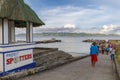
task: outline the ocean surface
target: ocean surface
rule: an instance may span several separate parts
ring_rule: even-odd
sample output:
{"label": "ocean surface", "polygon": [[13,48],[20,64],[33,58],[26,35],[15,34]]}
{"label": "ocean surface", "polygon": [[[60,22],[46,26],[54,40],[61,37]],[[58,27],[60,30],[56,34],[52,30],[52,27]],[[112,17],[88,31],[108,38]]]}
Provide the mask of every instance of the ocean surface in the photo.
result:
{"label": "ocean surface", "polygon": [[[106,40],[110,40],[108,39],[115,40],[120,40],[120,37],[116,36],[101,36],[103,37],[97,36],[99,37],[91,36],[87,36],[83,37],[79,36],[78,37],[68,36],[70,37],[66,36],[61,36],[63,37],[59,36],[55,37],[57,36],[36,36],[38,37],[34,37],[34,41],[51,40],[50,39],[54,38],[58,40],[62,40],[62,42],[51,43],[45,44],[37,44],[36,47],[40,47],[55,48],[59,48],[57,49],[62,50],[69,53],[70,54],[74,56],[79,56],[80,55],[81,57],[82,53],[84,55],[85,54],[89,54],[90,48],[91,43],[86,43],[81,41],[88,39],[93,39]],[[26,38],[24,37],[17,37],[17,40],[23,40]]]}

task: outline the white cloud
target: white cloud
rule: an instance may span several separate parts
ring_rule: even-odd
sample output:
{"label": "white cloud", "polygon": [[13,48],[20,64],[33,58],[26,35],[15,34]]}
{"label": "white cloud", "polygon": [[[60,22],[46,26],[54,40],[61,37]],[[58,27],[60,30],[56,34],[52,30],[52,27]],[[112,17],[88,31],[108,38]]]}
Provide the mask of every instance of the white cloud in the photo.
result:
{"label": "white cloud", "polygon": [[99,27],[104,25],[118,23],[119,20],[120,22],[120,18],[115,16],[114,15],[120,16],[120,14],[117,13],[120,13],[120,11],[118,11],[114,12],[114,14],[113,16],[113,12],[109,7],[105,6],[101,6],[97,8],[93,9],[87,8],[76,7],[70,6],[65,6],[63,7],[58,7],[51,9],[44,9],[39,11],[39,15],[43,20],[46,24],[45,27],[59,27],[63,26],[68,23],[70,24],[74,24],[78,27],[87,27],[85,28],[92,27]]}
{"label": "white cloud", "polygon": [[[64,32],[79,33],[83,32],[86,33],[94,33],[109,34],[114,34],[112,33],[116,34],[120,34],[120,26],[111,24],[112,25],[105,25],[101,27],[103,28],[91,27],[93,28],[83,29],[78,28],[73,24],[66,24],[65,26],[61,27],[55,27],[57,28],[53,27],[49,27],[51,28],[45,27],[43,27],[39,28],[41,27],[34,28],[34,33],[38,33],[49,32],[58,32],[56,33],[60,32]],[[21,29],[16,28],[16,34],[22,33],[26,33],[26,29],[25,28],[21,28]]]}
{"label": "white cloud", "polygon": [[75,28],[77,27],[73,24],[68,24],[64,25],[64,28]]}
{"label": "white cloud", "polygon": [[[117,8],[113,6],[113,4],[117,4],[114,6],[117,6],[120,2],[120,0],[115,0],[117,1],[111,0],[101,0],[103,1],[99,1],[97,2],[104,5],[99,5],[94,8],[87,8],[79,7],[69,6],[65,6],[55,7],[51,9],[52,8],[46,9],[48,8],[41,9],[37,12],[40,17],[45,23],[46,25],[42,27],[45,28],[62,28],[66,27],[65,25],[68,24],[70,25],[68,26],[67,25],[67,29],[69,27],[70,28],[78,27],[82,29],[78,30],[75,30],[75,32],[83,32],[98,33],[96,32],[105,33],[119,33],[119,26],[117,25],[120,25],[120,18],[117,16],[120,16],[120,11],[116,9]],[[31,5],[31,4],[30,0],[25,0],[25,2]],[[39,28],[34,31],[36,32],[40,32],[38,31],[42,28]],[[91,31],[91,27],[92,28],[95,27],[97,28],[93,30],[93,28]],[[109,25],[111,24],[116,24],[114,25]],[[101,30],[100,28],[101,26]],[[104,2],[106,3],[103,3]],[[85,30],[82,30],[83,29]]]}
{"label": "white cloud", "polygon": [[100,33],[108,34],[112,34],[112,33],[116,34],[120,34],[120,26],[111,24],[112,25],[104,25],[101,30]]}
{"label": "white cloud", "polygon": [[26,28],[15,28],[15,34],[27,33],[26,32]]}

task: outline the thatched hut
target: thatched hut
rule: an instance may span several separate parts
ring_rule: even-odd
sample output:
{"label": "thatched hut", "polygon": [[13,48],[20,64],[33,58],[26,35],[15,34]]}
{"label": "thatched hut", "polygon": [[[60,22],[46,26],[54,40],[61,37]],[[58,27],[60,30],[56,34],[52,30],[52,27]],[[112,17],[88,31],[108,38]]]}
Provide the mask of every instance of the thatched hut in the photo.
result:
{"label": "thatched hut", "polygon": [[[33,39],[33,27],[37,27],[45,24],[39,19],[39,18],[33,10],[25,3],[24,4],[24,0],[0,0],[0,54],[0,72],[1,72],[0,75],[7,74],[9,72],[15,71],[19,71],[23,69],[27,69],[30,68],[35,67],[35,62],[33,60],[33,50],[34,46]],[[15,27],[22,28],[26,28],[26,42],[28,43],[15,43]]]}
{"label": "thatched hut", "polygon": [[[8,31],[4,31],[6,32],[10,32],[8,36],[9,36],[8,40],[9,38],[9,41],[4,43],[7,43],[14,42],[14,27],[18,27],[21,28],[26,27],[27,29],[25,30],[30,30],[28,29],[30,26],[31,24],[31,27],[37,27],[43,25],[44,25],[44,24],[32,9],[25,3],[24,4],[24,0],[0,0],[0,19],[1,25],[5,20],[9,23],[6,25],[10,25],[8,27]],[[29,34],[28,32],[30,31],[27,31],[27,34]],[[2,38],[1,36],[0,40]],[[27,40],[28,42],[30,41],[28,40]],[[2,43],[1,41],[0,43]],[[7,33],[6,34],[7,36]]]}

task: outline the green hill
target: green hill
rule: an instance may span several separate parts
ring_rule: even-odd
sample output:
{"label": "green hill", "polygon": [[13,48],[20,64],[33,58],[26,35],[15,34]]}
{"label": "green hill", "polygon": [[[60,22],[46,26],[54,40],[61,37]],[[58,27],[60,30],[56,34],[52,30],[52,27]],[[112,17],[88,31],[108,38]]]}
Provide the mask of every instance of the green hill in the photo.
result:
{"label": "green hill", "polygon": [[[120,35],[114,34],[107,34],[109,35],[103,34],[98,34],[84,33],[35,33],[32,35],[37,36],[120,36]],[[15,35],[19,37],[20,36],[26,36],[24,33],[23,34],[19,34]]]}

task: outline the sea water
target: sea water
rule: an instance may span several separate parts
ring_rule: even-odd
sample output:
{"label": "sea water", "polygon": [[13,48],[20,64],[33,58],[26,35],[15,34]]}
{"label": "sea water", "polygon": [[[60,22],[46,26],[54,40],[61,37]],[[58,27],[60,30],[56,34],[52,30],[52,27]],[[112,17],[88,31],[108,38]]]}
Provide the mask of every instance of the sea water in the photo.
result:
{"label": "sea water", "polygon": [[[93,36],[87,36],[83,37],[79,36],[75,37],[71,36],[61,36],[63,37],[59,36],[36,36],[38,37],[34,37],[34,41],[51,40],[50,39],[54,38],[58,40],[62,40],[62,42],[51,43],[41,44],[43,43],[39,44],[36,44],[36,47],[41,47],[54,48],[58,48],[58,49],[66,52],[74,56],[84,55],[85,54],[89,54],[90,50],[90,47],[91,43],[83,42],[83,40],[92,39],[108,40],[110,39],[114,40],[118,39],[116,40],[120,40],[120,37],[116,36],[95,36],[97,37]],[[23,36],[22,38],[18,37],[18,39],[23,39]]]}

